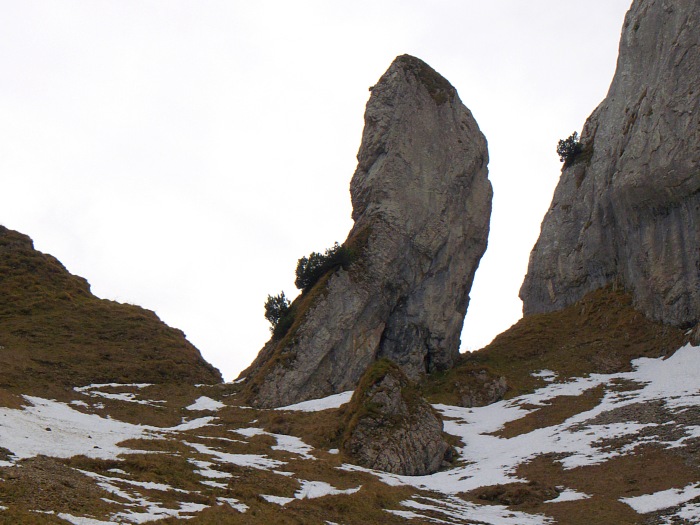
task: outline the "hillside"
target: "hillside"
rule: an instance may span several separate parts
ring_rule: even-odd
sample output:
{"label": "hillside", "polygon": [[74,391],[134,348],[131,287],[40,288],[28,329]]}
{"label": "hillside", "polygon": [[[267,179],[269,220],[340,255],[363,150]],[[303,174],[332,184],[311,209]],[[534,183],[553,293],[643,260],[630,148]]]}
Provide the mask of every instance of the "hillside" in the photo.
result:
{"label": "hillside", "polygon": [[437,523],[490,525],[696,523],[700,518],[700,478],[698,421],[700,398],[700,348],[684,344],[686,334],[646,320],[629,306],[629,297],[608,289],[559,313],[543,314],[514,326],[488,347],[466,359],[454,373],[442,377],[442,386],[423,384],[424,394],[447,390],[447,378],[458,378],[478,364],[492,374],[504,374],[509,385],[506,399],[480,408],[434,403],[445,420],[445,431],[458,452],[454,465],[430,476],[399,476],[352,466],[340,447],[349,393],[280,410],[245,408],[239,384],[203,386],[124,384],[82,386],[65,395],[61,402],[33,396],[2,396],[0,412],[0,523],[63,523],[84,524],[175,522],[186,518],[189,523],[285,523],[296,524]]}
{"label": "hillside", "polygon": [[100,299],[93,295],[86,280],[71,274],[53,257],[35,250],[29,237],[0,226],[0,377],[0,388],[15,393],[60,396],[65,389],[95,382],[149,383],[214,383],[222,380],[219,372],[203,360],[197,349],[187,341],[183,333],[166,325],[152,312],[136,306]]}

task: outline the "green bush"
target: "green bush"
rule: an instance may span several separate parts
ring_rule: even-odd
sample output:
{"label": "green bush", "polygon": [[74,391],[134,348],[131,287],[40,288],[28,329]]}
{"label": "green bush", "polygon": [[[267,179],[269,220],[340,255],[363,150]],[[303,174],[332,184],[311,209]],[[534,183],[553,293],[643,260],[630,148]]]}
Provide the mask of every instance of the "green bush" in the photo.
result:
{"label": "green bush", "polygon": [[560,161],[565,163],[565,166],[570,165],[573,161],[583,150],[583,145],[579,140],[578,133],[576,131],[565,140],[559,140],[557,148],[557,154],[559,155]]}
{"label": "green bush", "polygon": [[341,267],[346,268],[352,263],[352,256],[350,250],[336,242],[333,247],[325,250],[325,253],[312,252],[308,257],[303,257],[298,260],[295,283],[296,287],[304,292],[310,290],[319,279],[329,271]]}
{"label": "green bush", "polygon": [[277,296],[268,295],[265,305],[265,317],[271,324],[270,331],[275,335],[279,335],[285,333],[293,321],[290,310],[290,302],[286,297],[283,291]]}

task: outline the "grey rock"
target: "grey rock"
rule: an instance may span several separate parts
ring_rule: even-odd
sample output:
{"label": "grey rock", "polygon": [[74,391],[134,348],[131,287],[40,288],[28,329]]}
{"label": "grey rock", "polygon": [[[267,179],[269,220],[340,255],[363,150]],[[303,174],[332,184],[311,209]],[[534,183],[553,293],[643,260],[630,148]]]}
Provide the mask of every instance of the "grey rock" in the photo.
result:
{"label": "grey rock", "polygon": [[471,372],[468,376],[468,380],[454,383],[454,389],[459,397],[459,406],[470,408],[486,406],[500,401],[508,390],[508,384],[506,378],[502,376],[495,377],[483,370]]}
{"label": "grey rock", "polygon": [[[343,449],[358,465],[402,475],[424,475],[434,473],[451,457],[452,449],[444,439],[442,422],[430,405],[421,398],[408,379],[395,364],[381,360],[375,369],[368,369],[369,381],[363,379],[351,402],[351,409],[348,415],[350,429],[343,444]],[[381,368],[378,374],[376,368]]]}
{"label": "grey rock", "polygon": [[700,4],[697,0],[635,0],[624,22],[616,72],[607,96],[586,122],[580,139],[585,150],[563,170],[550,207],[542,224],[540,236],[531,254],[528,272],[520,292],[525,315],[558,310],[575,302],[591,291],[610,284],[622,286],[633,294],[635,306],[652,319],[681,327],[694,326],[700,319],[700,74],[699,18]]}
{"label": "grey rock", "polygon": [[469,291],[480,259],[486,248],[493,191],[487,176],[487,144],[474,119],[449,82],[416,57],[404,55],[397,58],[374,87],[365,112],[365,127],[358,156],[358,166],[350,184],[354,225],[344,244],[359,255],[349,268],[334,271],[294,302],[295,323],[282,341],[270,340],[244,375],[248,378],[251,403],[260,406],[277,406],[354,389],[362,373],[374,361],[386,356],[398,364],[414,380],[432,371],[450,368],[458,357],[459,340],[469,300]]}

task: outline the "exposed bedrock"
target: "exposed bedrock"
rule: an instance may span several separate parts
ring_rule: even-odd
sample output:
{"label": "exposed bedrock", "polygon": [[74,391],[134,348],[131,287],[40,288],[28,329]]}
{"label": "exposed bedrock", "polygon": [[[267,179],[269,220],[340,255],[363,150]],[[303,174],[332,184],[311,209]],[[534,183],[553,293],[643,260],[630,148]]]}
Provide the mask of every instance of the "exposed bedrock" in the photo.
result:
{"label": "exposed bedrock", "polygon": [[621,285],[632,293],[636,307],[655,320],[681,327],[694,326],[700,319],[700,59],[698,37],[700,3],[696,0],[635,0],[624,22],[616,72],[607,96],[586,122],[581,137],[583,152],[566,165],[543,223],[540,236],[531,254],[528,272],[520,292],[526,314],[558,310],[579,300],[588,292],[612,283]]}
{"label": "exposed bedrock", "polygon": [[245,371],[252,404],[276,406],[353,389],[369,364],[383,357],[393,360],[413,381],[430,372],[450,368],[458,355],[459,340],[474,274],[486,247],[493,192],[487,176],[487,143],[471,114],[448,81],[422,61],[409,55],[398,57],[373,88],[365,113],[365,127],[358,156],[358,166],[350,184],[354,225],[344,244],[354,255],[350,267],[334,269],[293,303],[294,323],[283,337],[274,338],[265,346],[249,369]]}

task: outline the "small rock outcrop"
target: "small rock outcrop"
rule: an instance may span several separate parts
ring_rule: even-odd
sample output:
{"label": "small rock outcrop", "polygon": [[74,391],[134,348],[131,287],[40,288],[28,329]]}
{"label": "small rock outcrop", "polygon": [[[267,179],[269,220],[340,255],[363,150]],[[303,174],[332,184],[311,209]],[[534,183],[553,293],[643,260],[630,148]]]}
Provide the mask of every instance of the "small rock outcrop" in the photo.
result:
{"label": "small rock outcrop", "polygon": [[350,267],[331,270],[317,284],[294,301],[291,311],[295,319],[285,335],[271,339],[242,377],[247,377],[251,403],[260,406],[277,406],[354,389],[364,371],[373,361],[386,357],[397,363],[410,378],[417,379],[428,372],[450,368],[458,355],[459,342],[473,277],[486,247],[493,192],[487,176],[487,142],[451,84],[421,60],[404,54],[396,59],[374,87],[366,108],[365,124],[356,171],[350,184],[354,225],[343,246],[354,254]]}
{"label": "small rock outcrop", "polygon": [[520,292],[525,315],[557,310],[574,303],[589,292],[609,284],[620,285],[632,293],[636,307],[652,319],[684,328],[697,324],[700,319],[700,89],[699,3],[695,0],[635,0],[624,22],[616,72],[607,96],[586,122],[581,137],[583,151],[565,165],[550,208],[543,221],[540,236],[531,254],[528,272]]}
{"label": "small rock outcrop", "polygon": [[454,384],[454,388],[455,392],[458,396],[460,406],[469,408],[486,406],[497,402],[501,400],[508,390],[508,384],[505,376],[495,376],[489,373],[485,370],[476,370],[466,374],[461,381]]}
{"label": "small rock outcrop", "polygon": [[353,395],[348,413],[348,427],[342,449],[358,464],[365,467],[403,475],[424,475],[434,473],[452,457],[453,449],[444,439],[442,421],[431,407],[420,395],[416,389],[396,365],[387,360],[380,360],[371,366],[361,380],[358,388]]}

